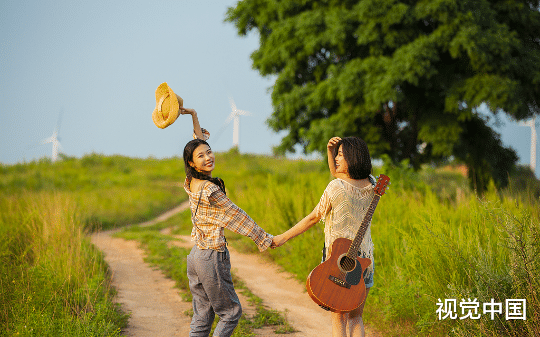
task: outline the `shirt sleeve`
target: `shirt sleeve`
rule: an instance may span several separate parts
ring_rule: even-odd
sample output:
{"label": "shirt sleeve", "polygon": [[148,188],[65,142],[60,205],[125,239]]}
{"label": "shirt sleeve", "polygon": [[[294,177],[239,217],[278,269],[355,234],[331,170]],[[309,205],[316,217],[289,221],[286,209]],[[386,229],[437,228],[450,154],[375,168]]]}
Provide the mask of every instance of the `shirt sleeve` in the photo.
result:
{"label": "shirt sleeve", "polygon": [[271,245],[273,236],[267,233],[259,226],[255,222],[248,214],[232,202],[219,187],[215,186],[208,199],[211,204],[223,211],[220,214],[221,218],[219,222],[223,225],[221,226],[234,232],[248,237],[254,241],[258,247],[260,251],[264,251]]}
{"label": "shirt sleeve", "polygon": [[332,207],[331,200],[331,193],[330,189],[332,188],[332,181],[326,188],[318,204],[316,205],[315,210],[318,218],[323,219],[324,219],[327,213],[331,211]]}

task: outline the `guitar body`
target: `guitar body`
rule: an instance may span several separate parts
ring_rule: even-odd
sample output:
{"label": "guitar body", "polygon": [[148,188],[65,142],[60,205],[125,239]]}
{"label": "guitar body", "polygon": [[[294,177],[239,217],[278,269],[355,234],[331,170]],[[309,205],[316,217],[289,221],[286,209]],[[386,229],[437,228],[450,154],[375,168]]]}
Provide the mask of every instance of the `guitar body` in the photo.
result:
{"label": "guitar body", "polygon": [[364,270],[371,264],[371,259],[358,257],[354,260],[349,258],[346,255],[351,245],[352,241],[345,238],[337,238],[332,245],[330,258],[312,270],[307,279],[307,291],[313,301],[333,312],[349,312],[357,308],[364,302],[366,295],[366,289],[363,277]]}

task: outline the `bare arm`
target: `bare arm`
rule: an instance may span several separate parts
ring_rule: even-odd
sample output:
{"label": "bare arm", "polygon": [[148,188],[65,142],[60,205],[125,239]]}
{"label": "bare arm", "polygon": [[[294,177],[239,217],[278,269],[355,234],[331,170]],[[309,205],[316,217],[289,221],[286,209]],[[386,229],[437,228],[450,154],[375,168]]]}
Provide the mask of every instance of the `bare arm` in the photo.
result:
{"label": "bare arm", "polygon": [[335,163],[334,150],[337,144],[341,139],[340,137],[332,137],[329,141],[327,145],[327,149],[328,163],[329,169],[332,176],[336,177],[336,170]]}
{"label": "bare arm", "polygon": [[199,139],[203,139],[204,141],[204,136],[198,120],[197,114],[195,110],[182,107],[180,109],[180,113],[183,114],[189,114],[192,116],[194,132],[196,136]]}
{"label": "bare arm", "polygon": [[316,209],[315,209],[294,226],[282,234],[280,235],[274,236],[272,246],[270,247],[274,248],[278,247],[282,245],[289,240],[305,232],[314,225],[319,222],[320,218],[316,213]]}

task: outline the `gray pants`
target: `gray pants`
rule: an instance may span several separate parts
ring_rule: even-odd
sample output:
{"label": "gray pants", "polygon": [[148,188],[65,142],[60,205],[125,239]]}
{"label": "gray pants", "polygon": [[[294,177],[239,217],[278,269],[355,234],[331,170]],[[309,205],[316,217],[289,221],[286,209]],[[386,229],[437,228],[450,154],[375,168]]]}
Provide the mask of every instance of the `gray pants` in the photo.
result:
{"label": "gray pants", "polygon": [[228,250],[221,252],[209,249],[204,250],[198,249],[195,244],[188,256],[187,261],[187,272],[190,288],[193,298],[193,309],[194,313],[190,327],[190,337],[205,337],[209,336],[216,313],[220,319],[214,331],[214,336],[225,337],[231,336],[240,319],[242,312],[240,302],[233,286],[230,270],[230,256]]}

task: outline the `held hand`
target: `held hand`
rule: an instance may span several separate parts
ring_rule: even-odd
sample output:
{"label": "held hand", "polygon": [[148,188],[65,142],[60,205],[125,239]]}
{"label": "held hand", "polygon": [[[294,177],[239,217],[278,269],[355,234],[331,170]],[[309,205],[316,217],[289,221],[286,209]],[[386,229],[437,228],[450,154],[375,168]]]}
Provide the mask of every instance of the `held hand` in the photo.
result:
{"label": "held hand", "polygon": [[273,238],[272,243],[270,247],[273,249],[274,249],[281,246],[287,241],[284,237],[283,234],[272,237]]}
{"label": "held hand", "polygon": [[190,114],[191,115],[196,114],[196,111],[193,109],[186,108],[182,107],[180,107],[179,111],[182,115],[186,114]]}
{"label": "held hand", "polygon": [[327,145],[327,148],[330,153],[333,153],[334,150],[337,145],[337,143],[342,139],[339,137],[332,137],[329,141]]}

